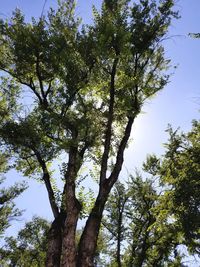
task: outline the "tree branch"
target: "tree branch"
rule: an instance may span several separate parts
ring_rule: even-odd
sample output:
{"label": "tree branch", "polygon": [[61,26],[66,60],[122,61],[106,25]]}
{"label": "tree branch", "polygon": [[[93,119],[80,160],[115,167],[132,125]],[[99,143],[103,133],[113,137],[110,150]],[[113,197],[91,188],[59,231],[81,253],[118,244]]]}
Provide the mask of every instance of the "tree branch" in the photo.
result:
{"label": "tree branch", "polygon": [[118,178],[119,174],[121,170],[124,158],[124,151],[128,142],[131,132],[132,126],[135,118],[136,117],[132,116],[128,118],[128,123],[127,123],[123,138],[122,139],[120,144],[119,147],[116,158],[116,162],[114,166],[114,168],[112,172],[107,180],[107,185],[108,183],[109,188],[112,188],[113,184],[115,183]]}
{"label": "tree branch", "polygon": [[113,63],[113,66],[111,74],[110,91],[110,101],[109,106],[108,117],[105,134],[104,151],[102,157],[101,165],[100,180],[100,184],[101,186],[104,180],[105,182],[108,161],[110,149],[112,132],[112,127],[113,119],[114,107],[115,89],[115,80],[116,70],[119,59],[120,58],[116,57]]}
{"label": "tree branch", "polygon": [[43,171],[43,179],[45,183],[46,188],[47,190],[50,203],[51,207],[54,217],[55,218],[57,218],[59,215],[59,209],[56,203],[55,198],[54,192],[52,186],[51,187],[50,176],[45,162],[42,158],[39,152],[35,149],[34,148],[34,152],[37,159]]}
{"label": "tree branch", "polygon": [[38,99],[41,105],[42,103],[43,105],[43,101],[40,95],[37,91],[33,82],[33,80],[34,79],[30,78],[30,82],[29,83],[24,81],[12,72],[6,69],[1,66],[0,65],[0,70],[1,70],[6,73],[8,74],[17,80],[20,84],[25,85],[31,89]]}
{"label": "tree branch", "polygon": [[39,63],[40,65],[39,59],[39,55],[37,55],[36,60],[36,74],[39,82],[41,93],[42,94],[43,102],[46,100],[45,92],[44,91],[43,80],[40,72],[40,68]]}

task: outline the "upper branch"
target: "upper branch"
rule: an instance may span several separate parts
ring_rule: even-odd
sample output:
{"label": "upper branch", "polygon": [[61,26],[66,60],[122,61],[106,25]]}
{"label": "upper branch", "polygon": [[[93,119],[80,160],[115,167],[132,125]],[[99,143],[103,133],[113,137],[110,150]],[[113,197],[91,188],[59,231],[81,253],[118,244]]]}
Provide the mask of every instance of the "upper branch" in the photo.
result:
{"label": "upper branch", "polygon": [[17,81],[18,82],[23,85],[25,85],[30,88],[38,99],[41,105],[42,103],[43,105],[43,100],[40,95],[36,89],[35,84],[34,86],[33,77],[32,79],[31,77],[29,82],[25,81],[24,81],[13,72],[0,66],[0,70],[1,70],[6,73],[10,75],[12,77],[16,79]]}
{"label": "upper branch", "polygon": [[112,188],[113,184],[115,183],[118,178],[119,174],[121,170],[124,158],[124,151],[125,149],[130,136],[132,127],[135,118],[136,117],[132,116],[128,118],[128,120],[124,134],[124,135],[119,146],[119,147],[116,158],[116,162],[114,166],[114,168],[107,181],[110,188]]}
{"label": "upper branch", "polygon": [[119,59],[120,58],[116,57],[113,63],[112,72],[111,72],[110,91],[110,101],[109,106],[108,117],[105,134],[104,151],[102,157],[101,165],[100,180],[100,185],[106,178],[106,174],[108,161],[110,149],[112,132],[112,127],[114,111],[114,107],[115,91],[115,78],[117,66]]}
{"label": "upper branch", "polygon": [[36,74],[38,79],[41,92],[43,100],[47,99],[46,98],[44,90],[43,81],[40,71],[40,65],[39,56],[37,56],[36,63]]}

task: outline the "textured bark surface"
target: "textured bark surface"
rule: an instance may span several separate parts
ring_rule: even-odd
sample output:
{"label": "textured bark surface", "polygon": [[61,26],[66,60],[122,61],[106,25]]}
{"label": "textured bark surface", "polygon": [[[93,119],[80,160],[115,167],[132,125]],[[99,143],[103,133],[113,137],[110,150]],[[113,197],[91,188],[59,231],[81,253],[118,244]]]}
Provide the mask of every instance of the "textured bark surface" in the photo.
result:
{"label": "textured bark surface", "polygon": [[121,267],[122,266],[121,261],[121,248],[122,232],[122,211],[120,210],[120,206],[119,209],[119,221],[118,226],[117,241],[117,253],[116,258],[118,259],[116,259],[118,267]]}
{"label": "textured bark surface", "polygon": [[99,230],[101,222],[102,215],[102,211],[96,212],[94,208],[90,215],[85,228],[80,242],[78,256],[77,263],[77,267],[94,267],[94,258],[97,242]]}
{"label": "textured bark surface", "polygon": [[79,203],[73,203],[76,205],[72,205],[72,208],[67,217],[65,221],[63,236],[62,248],[61,267],[76,267],[77,253],[75,238],[76,236],[76,230],[78,217],[80,209]]}
{"label": "textured bark surface", "polygon": [[105,190],[100,194],[98,196],[93,209],[90,214],[80,240],[79,246],[77,263],[77,267],[94,267],[94,257],[96,249],[98,236],[101,223],[101,221],[103,214],[104,207],[110,190],[106,187],[106,183],[104,183],[104,188]]}
{"label": "textured bark surface", "polygon": [[60,217],[56,219],[55,219],[51,226],[48,236],[48,247],[46,261],[46,267],[60,267],[60,263],[62,244],[62,218]]}
{"label": "textured bark surface", "polygon": [[80,204],[76,197],[75,191],[76,187],[75,182],[80,165],[78,162],[79,157],[78,153],[78,149],[75,147],[71,147],[69,153],[68,168],[65,177],[66,183],[64,191],[64,198],[67,215],[64,226],[62,244],[61,267],[75,267],[76,265],[77,252],[76,245],[76,233],[77,223],[79,215],[81,208]]}

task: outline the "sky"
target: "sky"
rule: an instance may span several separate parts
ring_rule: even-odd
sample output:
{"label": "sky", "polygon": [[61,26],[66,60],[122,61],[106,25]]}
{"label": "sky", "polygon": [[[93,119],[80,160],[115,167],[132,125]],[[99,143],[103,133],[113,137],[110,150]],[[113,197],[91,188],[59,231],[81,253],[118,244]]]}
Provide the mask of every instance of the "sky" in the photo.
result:
{"label": "sky", "polygon": [[[189,33],[200,32],[200,21],[199,16],[200,4],[200,0],[180,0],[176,2],[175,9],[179,10],[181,18],[172,22],[169,34],[169,39],[165,42],[166,56],[172,60],[170,65],[178,67],[175,70],[172,68],[173,75],[171,76],[170,83],[152,100],[145,104],[142,114],[138,116],[132,132],[130,145],[125,154],[125,159],[124,166],[121,177],[125,178],[128,172],[130,173],[134,171],[136,167],[140,168],[147,154],[154,153],[161,156],[164,152],[164,148],[163,144],[167,141],[167,134],[165,131],[169,122],[175,129],[179,126],[182,131],[188,131],[191,127],[191,121],[194,119],[199,119],[200,101],[200,39],[194,39],[188,36]],[[48,219],[52,218],[46,192],[43,185],[29,179],[30,187],[16,202],[18,207],[25,210],[21,222],[15,223],[14,227],[11,231],[16,231],[24,222],[31,219],[34,214],[40,215]],[[39,0],[0,0],[0,18],[9,18],[16,7],[20,8],[26,16],[27,21],[33,16],[39,17],[43,9],[45,14],[49,6],[55,7],[57,0],[47,0],[44,7],[45,1]],[[90,23],[92,20],[92,4],[99,8],[101,4],[100,0],[93,1],[91,0],[79,0],[77,3],[77,8],[76,15],[83,17],[83,23]],[[12,185],[14,181],[22,179],[16,172],[12,171],[7,174],[8,183]]]}

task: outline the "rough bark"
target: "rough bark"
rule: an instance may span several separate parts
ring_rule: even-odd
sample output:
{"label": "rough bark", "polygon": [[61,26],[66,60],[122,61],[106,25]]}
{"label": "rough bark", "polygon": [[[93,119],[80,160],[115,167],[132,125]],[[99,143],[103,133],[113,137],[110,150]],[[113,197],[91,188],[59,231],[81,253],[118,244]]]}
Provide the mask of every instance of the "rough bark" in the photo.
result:
{"label": "rough bark", "polygon": [[44,182],[48,193],[49,201],[54,218],[58,218],[60,216],[59,213],[59,209],[56,203],[55,195],[50,181],[50,174],[49,174],[47,166],[45,162],[42,158],[40,154],[36,149],[32,148],[41,167],[43,171],[43,180]]}
{"label": "rough bark", "polygon": [[62,244],[62,230],[65,217],[64,215],[60,214],[59,217],[54,220],[49,231],[48,236],[48,247],[46,259],[46,267],[60,267],[60,263]]}
{"label": "rough bark", "polygon": [[61,250],[62,246],[62,233],[63,225],[65,218],[64,212],[60,212],[58,207],[56,203],[54,192],[50,181],[50,176],[45,162],[42,158],[39,152],[33,148],[33,150],[41,167],[43,171],[43,180],[45,184],[48,194],[49,200],[53,215],[54,215],[54,220],[49,231],[48,236],[48,246],[46,258],[46,267],[60,267]]}
{"label": "rough bark", "polygon": [[117,242],[117,259],[116,259],[118,267],[121,267],[122,266],[121,261],[121,240],[118,239]]}
{"label": "rough bark", "polygon": [[76,178],[79,167],[78,160],[78,152],[77,148],[73,147],[70,148],[69,154],[68,169],[65,176],[66,183],[64,193],[64,198],[67,215],[64,226],[63,236],[62,249],[61,263],[60,267],[74,267],[76,266],[76,262],[77,254],[75,238],[76,236],[76,230],[78,218],[81,208],[81,206],[75,195],[75,178]]}
{"label": "rough bark", "polygon": [[90,214],[80,240],[78,254],[77,263],[76,267],[94,267],[94,257],[97,244],[97,241],[100,227],[104,208],[109,192],[108,191],[103,194],[99,194],[96,201],[93,209]]}
{"label": "rough bark", "polygon": [[80,210],[80,205],[77,201],[77,203],[73,203],[71,206],[71,210],[68,213],[67,217],[65,221],[63,236],[62,250],[61,265],[59,266],[64,267],[76,267],[77,254],[76,245],[75,239],[76,233],[77,222]]}

